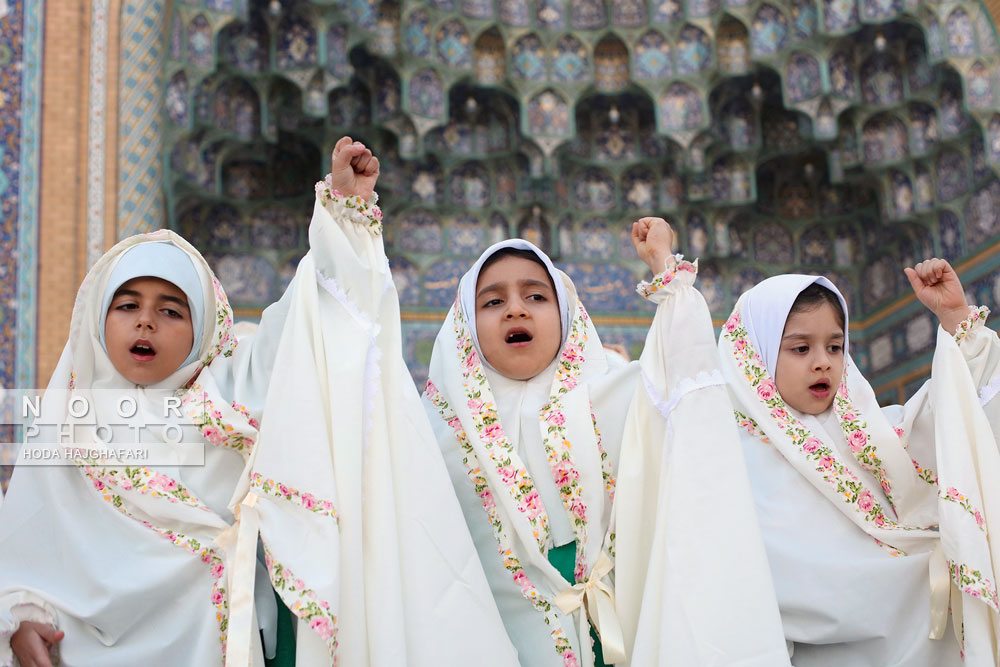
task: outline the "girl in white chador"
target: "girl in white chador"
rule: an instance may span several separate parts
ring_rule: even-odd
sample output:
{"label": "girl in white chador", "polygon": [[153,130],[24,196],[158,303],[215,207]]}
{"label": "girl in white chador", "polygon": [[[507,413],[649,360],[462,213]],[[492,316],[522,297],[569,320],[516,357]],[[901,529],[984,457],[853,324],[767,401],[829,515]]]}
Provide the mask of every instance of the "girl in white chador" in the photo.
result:
{"label": "girl in white chador", "polygon": [[719,339],[721,361],[743,436],[743,447],[793,665],[946,667],[964,664],[987,666],[998,665],[997,555],[1000,520],[998,456],[969,371],[988,363],[981,347],[968,346],[970,336],[983,336],[984,309],[969,309],[955,272],[942,260],[933,259],[906,270],[918,298],[941,320],[930,380],[906,405],[880,409],[873,391],[847,354],[847,309],[843,297],[825,277],[786,274],[763,281],[740,298]]}
{"label": "girl in white chador", "polygon": [[[656,277],[639,285],[639,293],[659,305],[640,361],[609,364],[595,329],[569,280],[538,248],[519,238],[489,247],[460,282],[458,297],[435,341],[424,400],[506,629],[524,667],[616,664],[739,665],[773,666],[788,663],[775,602],[716,354],[709,312],[693,285],[697,266],[670,255],[671,231],[662,219],[646,218],[633,225],[633,243]],[[591,646],[591,625],[601,639]]]}
{"label": "girl in white chador", "polygon": [[[297,619],[295,664],[394,665],[458,664],[455,655],[475,649],[500,657],[513,655],[420,403],[400,357],[397,302],[382,248],[380,210],[370,203],[379,163],[362,144],[343,138],[334,149],[332,175],[318,186],[308,252],[283,298],[264,312],[257,333],[236,343],[226,296],[201,254],[177,235],[164,230],[123,240],[97,262],[80,287],[67,344],[42,405],[41,424],[74,422],[67,410],[66,394],[89,399],[95,419],[78,425],[75,442],[93,446],[100,428],[119,421],[114,397],[131,399],[138,406],[144,446],[163,454],[181,430],[204,441],[204,465],[183,465],[184,461],[116,468],[104,460],[67,457],[66,466],[17,467],[0,518],[0,664],[47,665],[56,651],[65,665],[258,665],[264,662],[258,627],[271,654],[276,613],[272,587]],[[181,410],[165,419],[161,399],[176,390]],[[259,526],[263,564],[257,561]]]}

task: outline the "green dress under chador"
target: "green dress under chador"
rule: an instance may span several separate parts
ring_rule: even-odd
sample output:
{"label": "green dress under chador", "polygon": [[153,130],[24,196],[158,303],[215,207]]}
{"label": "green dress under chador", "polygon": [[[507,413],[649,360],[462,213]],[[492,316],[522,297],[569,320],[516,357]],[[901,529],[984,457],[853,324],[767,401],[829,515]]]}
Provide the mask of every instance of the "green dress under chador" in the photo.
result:
{"label": "green dress under chador", "polygon": [[[573,582],[576,551],[576,542],[571,542],[564,545],[550,549],[548,553],[549,561],[570,584]],[[600,640],[593,628],[591,628],[590,635],[593,641],[594,667],[614,667],[605,664],[603,660],[603,653]],[[581,607],[581,613],[586,613],[585,609]]]}
{"label": "green dress under chador", "polygon": [[294,630],[294,625],[296,618],[285,605],[279,596],[275,593],[278,611],[277,618],[277,630],[276,653],[274,659],[265,659],[265,667],[295,667],[295,652],[296,640]]}

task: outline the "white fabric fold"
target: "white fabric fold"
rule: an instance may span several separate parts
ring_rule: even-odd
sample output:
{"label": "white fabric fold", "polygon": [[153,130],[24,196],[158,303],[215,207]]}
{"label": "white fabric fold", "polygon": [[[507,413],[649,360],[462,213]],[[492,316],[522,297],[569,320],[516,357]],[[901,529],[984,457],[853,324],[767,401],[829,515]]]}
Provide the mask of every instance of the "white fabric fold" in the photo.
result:
{"label": "white fabric fold", "polygon": [[[222,290],[201,254],[174,233],[163,231],[122,240],[95,264],[81,284],[70,325],[70,336],[42,402],[38,424],[42,433],[68,421],[77,423],[77,444],[94,444],[94,426],[119,422],[114,397],[127,397],[138,406],[132,426],[140,426],[141,443],[166,447],[165,435],[171,427],[185,428],[185,441],[204,438],[204,465],[166,464],[117,468],[97,459],[66,460],[67,466],[17,467],[0,518],[0,610],[10,609],[25,592],[43,599],[65,637],[58,645],[64,664],[219,664],[222,659],[230,597],[226,555],[213,544],[233,519],[226,505],[245,465],[244,453],[252,447],[260,414],[255,399],[270,372],[268,347],[284,316],[280,304],[264,316],[256,341],[248,341],[237,350],[231,334],[232,314]],[[193,359],[156,386],[136,387],[114,370],[101,341],[100,330],[110,276],[119,259],[146,244],[173,248],[171,262],[179,261],[184,279],[173,275],[171,267],[148,265],[148,274],[183,283],[192,308],[206,304],[201,334],[195,336]],[[85,419],[75,419],[67,411],[67,396],[85,397],[92,409]],[[185,402],[177,412],[163,410],[163,398],[179,388]],[[262,662],[258,638],[251,663]],[[147,272],[133,266],[122,279]],[[202,421],[193,426],[187,408]],[[274,606],[269,592],[262,603]]]}
{"label": "white fabric fold", "polygon": [[391,665],[459,664],[468,656],[482,651],[500,664],[516,664],[516,655],[504,631],[413,384],[402,359],[397,295],[388,272],[381,237],[359,221],[360,215],[345,216],[337,198],[320,194],[309,232],[313,251],[298,264],[296,279],[301,285],[290,304],[267,397],[259,444],[248,467],[249,491],[257,496],[256,504],[272,585],[299,620],[296,664]]}
{"label": "white fabric fold", "polygon": [[[565,286],[568,332],[554,366],[529,381],[500,380],[481,359],[468,322],[475,312],[464,297],[476,271],[494,250],[488,250],[462,280],[462,290],[436,339],[424,399],[444,457],[505,626],[524,666],[591,665],[588,614],[581,605],[588,598],[610,643],[608,656],[624,664],[731,664],[786,665],[787,657],[746,482],[730,424],[715,418],[729,432],[709,435],[703,447],[715,447],[730,439],[719,451],[720,464],[698,463],[697,443],[684,443],[685,457],[679,466],[662,455],[670,446],[665,418],[647,402],[638,373],[696,377],[701,370],[718,370],[708,310],[691,285],[695,267],[685,262],[645,286],[661,304],[641,362],[609,368],[600,339],[567,276],[550,269],[554,284]],[[548,560],[549,548],[560,543],[558,523],[563,516],[571,524],[577,549],[573,581],[565,580]],[[681,517],[691,508],[683,494],[694,487],[724,515],[711,517],[726,527],[710,534]],[[686,434],[700,418],[691,414],[684,397],[673,412]],[[713,404],[725,414],[726,392],[713,381],[715,394],[694,405],[695,411]],[[679,491],[673,483],[646,487],[645,474],[691,481]],[[724,566],[711,574],[713,595],[706,596],[700,563]],[[539,441],[549,464],[547,470],[528,464]],[[621,624],[623,659],[611,639]],[[683,288],[690,299],[667,299],[667,292]],[[624,448],[633,448],[629,465],[618,464]],[[659,388],[666,401],[674,399],[674,385]],[[696,334],[676,336],[694,318]],[[559,497],[541,491],[550,480],[554,481]],[[684,271],[691,275],[674,286],[668,284]],[[662,344],[669,352],[666,360],[653,350]],[[627,595],[621,594],[621,581],[630,578]],[[647,625],[636,641],[638,618]],[[634,495],[622,511],[622,493]],[[614,619],[604,611],[614,599]],[[680,556],[662,569],[669,553]],[[726,621],[709,621],[709,617],[722,613]],[[703,391],[684,391],[687,397],[699,396]],[[626,487],[619,475],[633,475]],[[547,397],[535,408],[541,389]],[[673,508],[657,514],[659,504]],[[624,539],[627,556],[619,548]]]}
{"label": "white fabric fold", "polygon": [[645,381],[636,388],[624,431],[615,510],[616,550],[616,592],[630,664],[737,665],[770,666],[788,664],[788,656],[747,477],[731,416],[731,405],[721,379],[710,315],[702,295],[693,287],[696,266],[679,260],[672,280],[644,288],[658,307],[639,363]]}
{"label": "white fabric fold", "polygon": [[[996,514],[996,510],[979,504],[983,478],[977,472],[993,465],[987,461],[970,462],[964,433],[980,404],[969,375],[970,367],[949,336],[940,331],[931,382],[903,407],[881,411],[870,386],[847,356],[842,381],[832,407],[822,415],[803,415],[784,403],[775,386],[772,367],[756,349],[757,344],[777,351],[786,316],[798,292],[818,280],[812,276],[784,276],[765,281],[741,297],[719,340],[720,358],[736,411],[787,638],[795,643],[794,660],[798,666],[838,664],[939,666],[961,664],[961,625],[953,622],[955,633],[943,632],[942,615],[947,622],[948,586],[941,583],[943,557],[953,580],[968,566],[990,581],[979,593],[990,598],[996,582],[984,534],[976,524],[975,513]],[[974,630],[967,621],[964,634],[967,664],[996,665],[970,658],[996,642],[995,632],[982,623]],[[950,595],[953,612],[976,594],[972,589]],[[768,307],[781,313],[780,321],[768,315]],[[752,330],[762,322],[770,322],[763,330]],[[987,610],[981,600],[971,604]]]}

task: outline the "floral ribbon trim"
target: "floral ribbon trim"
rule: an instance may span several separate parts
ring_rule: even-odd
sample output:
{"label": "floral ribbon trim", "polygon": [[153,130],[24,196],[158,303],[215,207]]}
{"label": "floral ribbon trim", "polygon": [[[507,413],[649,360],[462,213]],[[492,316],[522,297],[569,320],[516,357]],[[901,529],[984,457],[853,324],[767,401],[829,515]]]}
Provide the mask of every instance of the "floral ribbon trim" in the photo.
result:
{"label": "floral ribbon trim", "polygon": [[849,400],[846,379],[847,369],[845,366],[844,375],[835,397],[835,411],[849,447],[860,464],[878,480],[895,514],[891,482],[885,470],[884,465],[877,455],[875,446],[871,443],[867,431],[868,427],[859,410],[854,407]]}
{"label": "floral ribbon trim", "polygon": [[756,421],[741,412],[734,410],[734,415],[738,425],[746,430],[751,435],[756,437],[766,444],[770,442],[763,430],[759,426]]}
{"label": "floral ribbon trim", "polygon": [[92,461],[77,460],[77,464],[91,480],[97,490],[103,493],[106,487],[119,488],[124,491],[133,491],[156,498],[162,498],[174,504],[183,504],[207,512],[212,511],[174,479],[168,475],[143,467],[122,467],[105,468],[94,466]]}
{"label": "floral ribbon trim", "polygon": [[[552,603],[542,595],[528,578],[527,574],[514,553],[513,542],[504,527],[491,490],[461,422],[432,382],[428,379],[424,395],[437,410],[442,419],[454,430],[459,447],[463,453],[463,461],[470,479],[490,522],[504,566],[521,590],[521,594],[539,612],[550,629],[556,652],[562,657],[564,667],[579,667],[578,659],[562,627]],[[580,641],[589,640],[581,636]]]}
{"label": "floral ribbon trim", "polygon": [[964,564],[949,560],[948,563],[954,583],[966,594],[974,598],[981,599],[995,611],[1000,611],[1000,602],[998,598],[997,588],[993,582],[983,576],[979,570],[974,570]]}
{"label": "floral ribbon trim", "polygon": [[334,505],[331,501],[320,499],[309,493],[302,493],[275,480],[266,478],[259,473],[254,473],[251,477],[250,486],[260,490],[265,494],[277,498],[281,498],[312,512],[329,517],[336,522],[340,522]]}
{"label": "floral ribbon trim", "polygon": [[674,256],[674,265],[665,269],[664,271],[658,274],[650,281],[642,281],[636,285],[636,292],[641,296],[645,298],[649,298],[655,293],[665,288],[672,283],[678,272],[690,273],[696,275],[698,269],[697,260],[693,263],[683,259],[683,255],[678,254]]}
{"label": "floral ribbon trim", "polygon": [[608,552],[612,559],[616,558],[616,549],[615,545],[616,533],[609,529],[609,531],[606,536],[605,542]]}
{"label": "floral ribbon trim", "polygon": [[338,622],[337,617],[330,609],[329,602],[319,598],[314,591],[306,587],[304,582],[295,576],[293,572],[275,559],[265,543],[264,547],[265,562],[272,585],[279,594],[282,600],[295,615],[307,623],[311,629],[319,635],[327,645],[334,665],[338,664],[337,648]]}
{"label": "floral ribbon trim", "polygon": [[346,195],[333,188],[332,179],[332,174],[327,174],[324,180],[316,183],[315,188],[316,195],[321,204],[333,215],[344,214],[353,222],[360,225],[366,226],[373,236],[379,236],[382,231],[382,211],[377,205],[378,197],[377,193],[373,192],[370,202],[365,200],[361,197],[356,195]]}
{"label": "floral ribbon trim", "polygon": [[550,532],[547,515],[540,496],[526,468],[517,461],[512,447],[502,427],[495,403],[489,400],[483,401],[483,392],[489,393],[488,381],[462,314],[461,306],[457,301],[453,309],[455,323],[454,328],[463,376],[467,403],[478,435],[502,482],[531,527],[533,536],[541,553],[547,553]]}
{"label": "floral ribbon trim", "polygon": [[194,382],[181,396],[183,412],[199,430],[205,439],[213,445],[235,450],[247,458],[255,445],[256,435],[259,425],[250,415],[245,407],[235,402],[223,409],[234,412],[248,425],[250,429],[237,429],[233,424],[234,419],[228,419],[221,409],[216,406],[202,386]]}
{"label": "floral ribbon trim", "polygon": [[990,309],[985,306],[969,306],[970,313],[968,317],[957,326],[954,336],[955,343],[960,343],[966,336],[976,322],[980,322],[984,323],[990,313]]}
{"label": "floral ribbon trim", "polygon": [[236,349],[237,341],[231,332],[233,324],[233,312],[221,283],[213,276],[213,284],[216,300],[216,327],[217,331],[215,344],[209,351],[202,361],[202,366],[208,366],[214,358],[220,355],[224,357],[230,357]]}
{"label": "floral ribbon trim", "polygon": [[938,485],[938,479],[936,473],[929,468],[922,467],[915,459],[911,459],[912,462],[919,478],[931,485]]}
{"label": "floral ribbon trim", "polygon": [[980,510],[974,506],[969,500],[954,487],[950,487],[946,490],[942,490],[938,493],[940,498],[954,503],[961,507],[973,518],[980,529],[986,534],[985,520]]}
{"label": "floral ribbon trim", "polygon": [[[597,445],[602,464],[602,475],[605,485],[605,491],[612,506],[615,496],[616,479],[613,473],[611,461],[606,450],[603,446],[602,437],[597,425],[596,416],[592,410],[591,414],[593,427],[597,440]],[[614,534],[611,533],[612,540]]]}
{"label": "floral ribbon trim", "polygon": [[175,531],[158,527],[147,521],[139,518],[128,511],[121,496],[113,493],[113,489],[126,479],[131,480],[127,477],[120,479],[115,476],[101,475],[101,471],[78,460],[78,469],[93,483],[94,487],[118,512],[150,529],[176,546],[199,558],[202,562],[209,566],[213,582],[211,600],[216,609],[216,618],[219,628],[223,663],[226,652],[226,642],[228,629],[229,615],[227,592],[223,584],[225,571],[224,563],[215,550],[192,537],[188,537]]}
{"label": "floral ribbon trim", "polygon": [[[896,530],[913,530],[917,527],[903,526],[888,518],[882,508],[866,485],[838,460],[832,449],[803,426],[789,411],[758,355],[748,340],[748,335],[738,312],[734,312],[723,327],[723,336],[730,341],[737,364],[762,405],[769,410],[770,417],[773,422],[807,460],[815,464],[815,469],[822,474],[822,478],[835,489],[838,495],[866,520],[880,528]],[[857,430],[860,434],[852,446],[860,451],[871,446],[861,424],[855,423],[844,431],[852,435]],[[755,435],[762,431],[757,423],[742,413],[735,413],[738,423]],[[843,391],[845,403],[839,410],[856,415],[847,401],[846,385],[842,384],[838,392]]]}
{"label": "floral ribbon trim", "polygon": [[[547,425],[542,441],[553,476],[574,531],[576,546],[574,576],[577,583],[585,581],[587,572],[585,549],[588,537],[587,505],[584,501],[580,477],[572,455],[572,443],[568,437],[561,397],[578,386],[579,372],[584,361],[583,348],[587,340],[586,327],[588,316],[583,306],[579,303],[577,316],[571,324],[570,332],[557,365],[554,382],[555,396],[540,409],[539,416],[541,423]],[[596,418],[591,410],[596,437],[599,444],[600,436],[596,426]],[[607,459],[602,447],[602,476]],[[605,475],[606,487],[609,480]]]}

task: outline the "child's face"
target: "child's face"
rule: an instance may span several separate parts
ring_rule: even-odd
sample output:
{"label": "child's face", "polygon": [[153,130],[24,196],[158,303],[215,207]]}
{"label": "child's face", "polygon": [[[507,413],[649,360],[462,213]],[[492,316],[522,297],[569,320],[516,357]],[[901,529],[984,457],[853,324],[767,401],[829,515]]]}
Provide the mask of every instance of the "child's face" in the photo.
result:
{"label": "child's face", "polygon": [[183,291],[174,284],[159,278],[142,277],[129,280],[117,290],[108,309],[105,328],[105,339],[108,355],[116,370],[131,382],[140,385],[156,384],[175,372],[191,352],[193,341],[193,327],[187,299]]}
{"label": "child's face", "polygon": [[842,377],[844,362],[844,334],[834,309],[828,302],[811,309],[792,313],[786,321],[779,350],[775,372],[775,380],[778,392],[787,404],[799,411],[808,414],[819,414],[830,408]]}
{"label": "child's face", "polygon": [[561,325],[557,297],[548,274],[542,266],[530,260],[506,255],[480,273],[476,288],[476,324],[481,352],[492,367],[506,377],[519,380],[530,379],[546,368],[558,353],[561,343]]}

